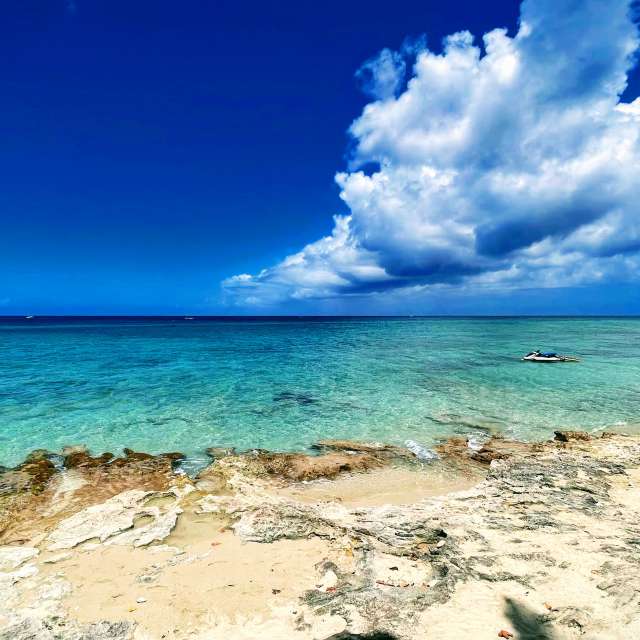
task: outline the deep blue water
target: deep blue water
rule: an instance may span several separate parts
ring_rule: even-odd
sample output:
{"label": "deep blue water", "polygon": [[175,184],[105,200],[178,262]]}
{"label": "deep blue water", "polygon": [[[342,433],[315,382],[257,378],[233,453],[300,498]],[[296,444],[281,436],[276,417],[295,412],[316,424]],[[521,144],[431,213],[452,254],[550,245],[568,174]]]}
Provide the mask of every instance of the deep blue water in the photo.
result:
{"label": "deep blue water", "polygon": [[[0,319],[0,464],[16,464],[33,448],[58,449],[67,444],[86,443],[94,450],[119,452],[123,446],[153,452],[181,450],[197,461],[204,459],[204,449],[215,444],[299,451],[320,438],[339,437],[400,443],[411,440],[428,447],[441,438],[454,433],[480,436],[490,430],[521,438],[547,439],[555,428],[600,429],[625,423],[628,430],[637,430],[640,422],[640,318],[488,318],[162,319]],[[579,355],[580,363],[548,364],[523,363],[519,358],[533,347]]]}

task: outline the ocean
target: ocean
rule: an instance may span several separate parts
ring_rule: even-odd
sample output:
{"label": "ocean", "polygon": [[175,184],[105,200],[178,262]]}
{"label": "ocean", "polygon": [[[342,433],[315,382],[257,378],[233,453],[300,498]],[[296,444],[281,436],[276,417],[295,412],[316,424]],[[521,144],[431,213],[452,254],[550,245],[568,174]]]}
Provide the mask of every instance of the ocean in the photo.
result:
{"label": "ocean", "polygon": [[[86,444],[95,452],[120,452],[124,446],[147,452],[182,451],[196,467],[208,461],[204,450],[210,446],[232,446],[242,449],[305,450],[317,440],[331,438],[383,441],[428,449],[448,435],[465,435],[479,442],[491,432],[527,440],[550,438],[555,429],[600,430],[613,427],[640,430],[640,318],[429,318],[92,318],[0,319],[0,465],[17,465],[31,449],[44,448],[55,451],[68,444]],[[580,363],[539,364],[520,361],[521,356],[535,347],[579,356]]]}

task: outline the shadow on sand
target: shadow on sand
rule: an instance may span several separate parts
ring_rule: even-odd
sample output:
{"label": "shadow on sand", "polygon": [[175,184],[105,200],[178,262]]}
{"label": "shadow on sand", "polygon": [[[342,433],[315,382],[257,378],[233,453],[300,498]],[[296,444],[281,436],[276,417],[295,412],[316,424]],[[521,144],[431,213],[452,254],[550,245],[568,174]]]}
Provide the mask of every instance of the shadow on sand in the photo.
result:
{"label": "shadow on sand", "polygon": [[509,598],[505,598],[505,615],[511,622],[513,627],[511,630],[518,640],[556,640],[556,637],[548,622],[545,617],[532,611],[525,606]]}
{"label": "shadow on sand", "polygon": [[324,639],[327,640],[397,640],[396,637],[384,632],[374,632],[370,634],[354,634],[347,632],[342,632]]}
{"label": "shadow on sand", "polygon": [[[511,631],[514,635],[514,640],[557,640],[556,636],[550,626],[546,616],[534,612],[524,605],[509,598],[505,598],[505,614],[511,623]],[[328,640],[397,640],[396,637],[386,632],[374,632],[370,634],[355,634],[347,632],[342,632],[324,639]]]}

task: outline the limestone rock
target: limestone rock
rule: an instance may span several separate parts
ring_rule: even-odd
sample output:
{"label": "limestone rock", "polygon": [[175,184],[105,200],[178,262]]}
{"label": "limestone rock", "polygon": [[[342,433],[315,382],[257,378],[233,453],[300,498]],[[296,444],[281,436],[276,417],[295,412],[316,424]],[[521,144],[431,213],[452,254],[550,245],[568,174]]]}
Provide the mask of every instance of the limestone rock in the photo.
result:
{"label": "limestone rock", "polygon": [[333,478],[341,473],[365,471],[383,466],[383,462],[377,457],[367,453],[354,453],[332,452],[317,456],[308,455],[300,453],[277,453],[261,450],[256,450],[241,455],[223,458],[222,462],[239,470],[245,474],[261,477],[273,477],[290,481],[299,481],[312,480],[320,478]]}
{"label": "limestone rock", "polygon": [[[84,542],[94,539],[111,544],[132,544],[136,546],[143,546],[155,541],[160,541],[167,537],[175,525],[181,509],[175,505],[164,509],[157,506],[147,506],[146,501],[157,493],[137,490],[130,490],[117,495],[100,504],[88,507],[59,523],[57,527],[48,537],[49,550],[70,549]],[[147,517],[151,521],[139,527],[134,527],[136,521]]]}
{"label": "limestone rock", "polygon": [[31,560],[39,554],[39,549],[31,547],[9,546],[0,546],[0,571],[10,571],[16,568],[28,560]]}
{"label": "limestone rock", "polygon": [[0,640],[133,640],[135,625],[129,622],[112,622],[102,621],[87,625],[80,625],[64,618],[51,617],[42,619],[28,618],[21,621],[0,632]]}

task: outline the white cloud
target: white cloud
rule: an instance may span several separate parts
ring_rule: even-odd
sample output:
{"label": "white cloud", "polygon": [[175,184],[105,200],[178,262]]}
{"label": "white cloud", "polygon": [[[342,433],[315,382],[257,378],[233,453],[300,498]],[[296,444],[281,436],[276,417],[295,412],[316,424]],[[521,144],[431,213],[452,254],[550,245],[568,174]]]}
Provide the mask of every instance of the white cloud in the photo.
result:
{"label": "white cloud", "polygon": [[365,62],[356,73],[356,77],[360,84],[362,90],[376,99],[385,99],[395,96],[402,84],[406,71],[406,63],[404,57],[399,53],[385,48],[375,57]]}
{"label": "white cloud", "polygon": [[[234,276],[223,283],[238,304],[275,304],[283,300],[414,291],[432,287],[552,287],[637,278],[640,271],[640,98],[629,104],[619,102],[640,41],[626,0],[524,0],[518,32],[513,38],[502,28],[483,35],[483,49],[467,31],[446,37],[441,54],[424,48],[417,56],[410,81],[401,93],[407,55],[386,50],[364,65],[359,74],[368,74],[366,90],[376,98],[349,128],[356,147],[349,171],[335,176],[351,215],[335,218],[334,232],[255,276]],[[367,163],[377,163],[380,169],[369,176],[357,168]]]}

